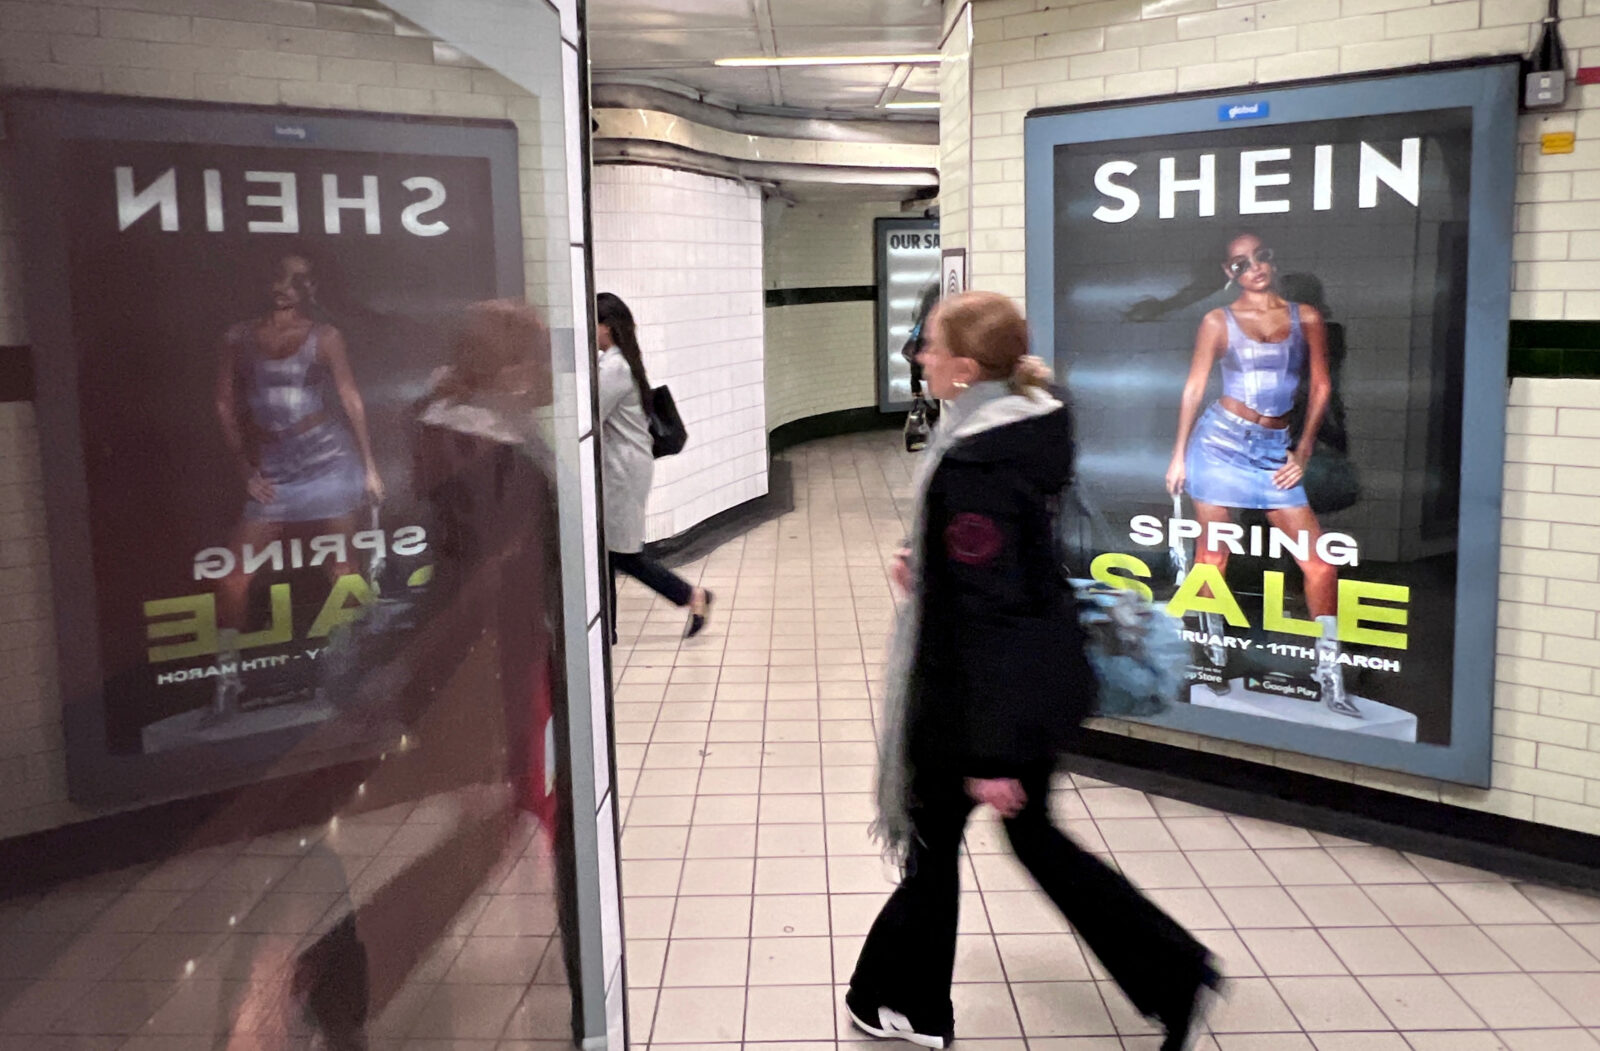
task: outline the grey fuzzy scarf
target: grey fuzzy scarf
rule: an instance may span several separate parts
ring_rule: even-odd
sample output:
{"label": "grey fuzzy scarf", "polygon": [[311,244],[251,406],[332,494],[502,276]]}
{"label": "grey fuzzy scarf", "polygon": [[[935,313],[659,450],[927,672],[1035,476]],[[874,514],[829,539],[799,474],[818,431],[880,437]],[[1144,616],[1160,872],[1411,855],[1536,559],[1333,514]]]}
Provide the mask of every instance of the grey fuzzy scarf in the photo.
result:
{"label": "grey fuzzy scarf", "polygon": [[922,600],[922,568],[926,497],[929,485],[944,455],[959,442],[991,429],[1057,411],[1062,403],[1039,389],[1017,395],[1003,381],[976,384],[949,405],[915,472],[913,513],[909,544],[912,590],[898,610],[885,667],[885,694],[878,739],[879,757],[876,788],[877,816],[869,831],[883,847],[885,857],[903,867],[915,831],[910,816],[913,768],[909,752],[908,716],[913,700],[909,692],[918,646]]}

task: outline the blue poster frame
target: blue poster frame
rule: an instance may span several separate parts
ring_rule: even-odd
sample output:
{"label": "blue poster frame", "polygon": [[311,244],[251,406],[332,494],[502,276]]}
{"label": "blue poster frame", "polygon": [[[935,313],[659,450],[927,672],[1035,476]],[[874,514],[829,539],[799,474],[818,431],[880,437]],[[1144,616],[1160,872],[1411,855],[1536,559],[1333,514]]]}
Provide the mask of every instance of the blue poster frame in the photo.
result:
{"label": "blue poster frame", "polygon": [[1026,204],[1026,295],[1035,353],[1052,365],[1056,360],[1056,246],[1055,155],[1057,146],[1199,132],[1230,127],[1230,112],[1250,112],[1252,125],[1291,124],[1452,108],[1470,108],[1472,115],[1471,171],[1463,413],[1474,425],[1462,428],[1459,523],[1450,744],[1436,745],[1386,740],[1185,704],[1140,721],[1213,738],[1484,788],[1491,780],[1496,634],[1517,143],[1517,67],[1515,57],[1392,73],[1162,99],[1029,112],[1024,124]]}

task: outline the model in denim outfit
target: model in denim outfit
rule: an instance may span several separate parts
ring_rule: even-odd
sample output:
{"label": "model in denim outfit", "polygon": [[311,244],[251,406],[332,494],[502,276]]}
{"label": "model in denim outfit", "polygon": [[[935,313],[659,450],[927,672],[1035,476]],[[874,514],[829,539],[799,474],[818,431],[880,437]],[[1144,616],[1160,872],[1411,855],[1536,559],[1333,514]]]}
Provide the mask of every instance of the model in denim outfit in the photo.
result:
{"label": "model in denim outfit", "polygon": [[[338,328],[319,320],[314,269],[308,257],[292,252],[278,259],[270,290],[270,309],[262,316],[231,326],[222,342],[215,396],[220,428],[241,472],[247,499],[230,547],[236,553],[247,547],[260,550],[277,539],[356,533],[360,509],[380,503],[385,495],[368,432],[364,402],[349,364],[344,336]],[[207,724],[232,716],[244,688],[237,666],[251,578],[242,561],[220,584],[217,596],[220,674]],[[354,571],[348,557],[324,563],[326,574],[334,580]]]}
{"label": "model in denim outfit", "polygon": [[[1325,706],[1338,713],[1359,718],[1360,710],[1345,696],[1337,640],[1337,570],[1315,554],[1321,527],[1301,485],[1332,391],[1323,318],[1314,307],[1285,300],[1275,289],[1274,251],[1253,234],[1240,234],[1228,244],[1221,269],[1240,293],[1231,305],[1210,311],[1200,324],[1181,405],[1177,438],[1167,477],[1168,490],[1175,496],[1188,491],[1197,521],[1206,525],[1231,522],[1233,509],[1264,510],[1271,525],[1285,533],[1308,537],[1308,557],[1299,560],[1308,610],[1322,628],[1315,674]],[[1296,443],[1290,440],[1289,415],[1303,377],[1308,388],[1304,425]],[[1229,553],[1227,547],[1198,544],[1194,559],[1225,572]],[[1224,393],[1203,412],[1199,412],[1211,370],[1221,364]],[[1220,634],[1220,623],[1205,625]]]}

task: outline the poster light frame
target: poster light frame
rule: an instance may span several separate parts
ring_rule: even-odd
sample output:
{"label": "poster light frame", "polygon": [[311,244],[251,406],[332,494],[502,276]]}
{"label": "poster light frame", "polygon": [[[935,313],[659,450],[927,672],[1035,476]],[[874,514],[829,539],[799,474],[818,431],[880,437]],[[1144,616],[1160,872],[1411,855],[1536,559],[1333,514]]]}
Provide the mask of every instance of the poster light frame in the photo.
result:
{"label": "poster light frame", "polygon": [[1203,736],[1478,787],[1490,786],[1500,543],[1517,144],[1517,59],[1513,56],[1374,74],[1326,78],[1265,87],[1031,111],[1024,122],[1026,295],[1035,353],[1054,365],[1057,214],[1055,196],[1056,147],[1225,129],[1247,115],[1253,125],[1291,124],[1452,108],[1471,108],[1472,130],[1463,416],[1473,424],[1462,429],[1451,733],[1448,746],[1379,739],[1181,703],[1143,722]]}

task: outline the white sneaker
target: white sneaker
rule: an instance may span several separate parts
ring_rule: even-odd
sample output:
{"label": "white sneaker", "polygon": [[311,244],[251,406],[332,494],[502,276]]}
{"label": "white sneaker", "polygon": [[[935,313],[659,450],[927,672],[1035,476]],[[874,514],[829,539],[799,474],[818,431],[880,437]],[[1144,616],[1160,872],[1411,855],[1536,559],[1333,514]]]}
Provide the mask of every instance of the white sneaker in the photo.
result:
{"label": "white sneaker", "polygon": [[878,1025],[869,1024],[848,1002],[846,1006],[853,1024],[862,1031],[877,1038],[902,1040],[920,1046],[941,1051],[949,1046],[952,1038],[948,1036],[919,1033],[905,1015],[886,1007],[878,1007],[876,1014]]}

